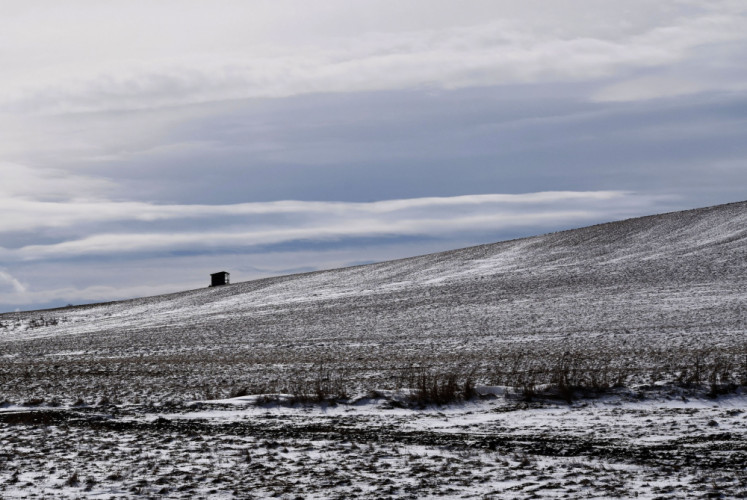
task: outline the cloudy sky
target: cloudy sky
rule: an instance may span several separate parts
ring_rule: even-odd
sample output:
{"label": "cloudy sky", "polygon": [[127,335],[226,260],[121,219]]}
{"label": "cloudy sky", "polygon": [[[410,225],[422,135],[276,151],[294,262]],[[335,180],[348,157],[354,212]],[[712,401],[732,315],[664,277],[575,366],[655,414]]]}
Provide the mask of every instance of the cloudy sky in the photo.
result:
{"label": "cloudy sky", "polygon": [[233,281],[398,258],[630,217],[747,199],[747,2],[736,1],[648,0],[400,0],[84,1],[4,0],[0,28],[0,312],[157,294],[206,286],[209,272],[229,270]]}

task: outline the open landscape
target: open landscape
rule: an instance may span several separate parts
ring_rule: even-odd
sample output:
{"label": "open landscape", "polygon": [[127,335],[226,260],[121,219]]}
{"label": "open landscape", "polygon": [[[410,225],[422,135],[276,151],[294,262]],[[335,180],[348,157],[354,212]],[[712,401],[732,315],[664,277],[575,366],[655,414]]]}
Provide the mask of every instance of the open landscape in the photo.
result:
{"label": "open landscape", "polygon": [[290,498],[450,496],[476,498],[747,497],[747,202],[652,216],[378,264],[272,278],[141,299],[0,315],[0,497],[21,497]]}

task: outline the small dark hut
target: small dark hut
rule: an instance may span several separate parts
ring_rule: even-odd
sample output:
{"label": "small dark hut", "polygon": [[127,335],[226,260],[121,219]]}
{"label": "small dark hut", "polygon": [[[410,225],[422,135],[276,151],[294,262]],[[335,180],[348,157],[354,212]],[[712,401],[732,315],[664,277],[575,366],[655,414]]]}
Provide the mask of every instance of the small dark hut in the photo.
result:
{"label": "small dark hut", "polygon": [[211,287],[224,285],[228,285],[229,281],[230,273],[224,271],[220,272],[211,274]]}

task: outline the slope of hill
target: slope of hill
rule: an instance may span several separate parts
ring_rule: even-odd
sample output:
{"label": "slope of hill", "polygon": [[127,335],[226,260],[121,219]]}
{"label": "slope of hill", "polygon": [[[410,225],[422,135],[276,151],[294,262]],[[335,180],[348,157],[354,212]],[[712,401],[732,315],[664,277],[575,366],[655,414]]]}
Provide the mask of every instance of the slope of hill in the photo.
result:
{"label": "slope of hill", "polygon": [[[262,280],[127,301],[0,316],[0,495],[4,498],[156,498],[517,498],[560,497],[718,498],[747,496],[747,399],[747,308],[747,202],[655,216],[378,264]],[[439,404],[476,394],[483,397],[448,405]]]}
{"label": "slope of hill", "polygon": [[604,386],[666,380],[727,382],[747,372],[747,201],[726,205],[639,218],[539,236],[370,265],[258,280],[149,298],[71,308],[0,315],[0,379],[6,399],[55,398],[66,401],[112,398],[120,401],[212,398],[235,392],[315,392],[323,381],[327,393],[411,386],[418,375],[459,374],[489,385],[534,385],[554,381],[560,369],[573,371],[578,381]]}

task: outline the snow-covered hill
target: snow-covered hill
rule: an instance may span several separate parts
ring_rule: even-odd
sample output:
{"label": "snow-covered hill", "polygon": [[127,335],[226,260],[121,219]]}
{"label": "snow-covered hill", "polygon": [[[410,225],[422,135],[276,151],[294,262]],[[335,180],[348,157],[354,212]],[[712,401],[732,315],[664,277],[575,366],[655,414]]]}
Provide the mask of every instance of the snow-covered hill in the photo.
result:
{"label": "snow-covered hill", "polygon": [[551,364],[566,352],[577,358],[602,359],[604,368],[613,367],[621,377],[635,378],[640,371],[655,379],[657,368],[674,377],[692,359],[716,358],[735,364],[747,354],[747,201],[726,205],[639,218],[551,234],[370,265],[258,280],[161,296],[71,308],[0,315],[0,375],[7,397],[90,398],[106,395],[124,400],[153,397],[198,398],[225,394],[244,385],[257,392],[290,390],[304,375],[323,368],[346,382],[363,387],[392,387],[402,384],[412,366],[474,371],[487,383],[503,383],[508,366],[532,370]]}

